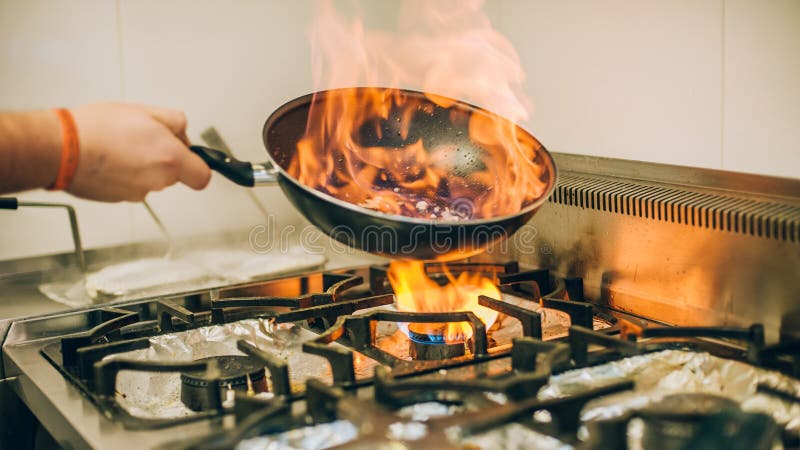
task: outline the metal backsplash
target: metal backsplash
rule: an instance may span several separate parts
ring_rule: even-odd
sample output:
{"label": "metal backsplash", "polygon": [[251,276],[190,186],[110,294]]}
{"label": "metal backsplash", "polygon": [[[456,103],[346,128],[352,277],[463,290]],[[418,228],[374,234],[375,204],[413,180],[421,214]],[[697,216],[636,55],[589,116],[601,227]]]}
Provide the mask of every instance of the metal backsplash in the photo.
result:
{"label": "metal backsplash", "polygon": [[770,338],[776,338],[779,329],[792,334],[800,331],[797,313],[800,307],[800,180],[575,155],[555,154],[559,170],[559,182],[553,196],[521,233],[534,239],[513,239],[512,255],[523,263],[550,268],[567,276],[584,276],[587,298],[638,315],[672,324],[689,325],[748,325],[755,322],[764,322]]}

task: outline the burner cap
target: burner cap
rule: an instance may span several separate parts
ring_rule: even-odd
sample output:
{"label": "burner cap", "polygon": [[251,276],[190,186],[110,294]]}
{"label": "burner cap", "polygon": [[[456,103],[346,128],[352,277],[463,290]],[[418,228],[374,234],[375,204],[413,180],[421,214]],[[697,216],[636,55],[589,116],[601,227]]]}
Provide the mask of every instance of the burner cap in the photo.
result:
{"label": "burner cap", "polygon": [[[247,390],[248,386],[248,378],[254,391],[263,392],[267,390],[264,366],[263,364],[247,356],[231,355],[204,358],[196,361],[200,362],[216,360],[218,369],[217,374],[220,396],[224,399],[224,394],[228,389]],[[211,381],[206,370],[181,372],[181,400],[186,406],[195,411],[209,410],[211,403],[208,398],[208,388]]]}
{"label": "burner cap", "polygon": [[466,354],[464,342],[444,343],[429,343],[421,342],[410,338],[409,343],[409,353],[413,360],[437,360],[448,359],[463,356]]}
{"label": "burner cap", "polygon": [[[247,376],[249,375],[251,382],[259,380],[265,377],[264,365],[247,356],[229,355],[204,358],[196,361],[201,362],[216,360],[219,372],[219,384],[224,387],[230,386],[234,387],[247,384]],[[183,384],[201,387],[207,387],[210,381],[205,370],[201,370],[181,373],[181,380]]]}
{"label": "burner cap", "polygon": [[437,360],[448,359],[463,356],[466,354],[464,341],[446,342],[445,338],[443,334],[427,333],[415,332],[410,325],[408,330],[409,342],[409,353],[413,360]]}
{"label": "burner cap", "polygon": [[643,419],[644,427],[642,435],[642,449],[656,448],[662,450],[675,450],[684,449],[694,438],[700,434],[707,419],[723,412],[740,408],[734,400],[716,395],[700,393],[684,393],[665,396],[663,399],[640,410],[638,415]]}
{"label": "burner cap", "polygon": [[443,334],[437,334],[417,332],[415,331],[409,325],[408,333],[411,340],[419,343],[426,344],[446,344],[445,339]]}
{"label": "burner cap", "polygon": [[711,394],[701,393],[682,393],[669,395],[641,410],[640,414],[643,418],[647,418],[682,421],[688,421],[701,419],[713,414],[727,410],[740,408],[736,402],[729,398]]}

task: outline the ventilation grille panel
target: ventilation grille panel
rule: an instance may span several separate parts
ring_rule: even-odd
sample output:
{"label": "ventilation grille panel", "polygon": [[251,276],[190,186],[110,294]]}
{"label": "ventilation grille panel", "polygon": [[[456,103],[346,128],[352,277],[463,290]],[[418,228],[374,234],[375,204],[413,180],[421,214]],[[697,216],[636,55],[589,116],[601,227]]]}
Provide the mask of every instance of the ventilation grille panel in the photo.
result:
{"label": "ventilation grille panel", "polygon": [[656,185],[640,184],[603,178],[562,173],[550,201],[559,204],[687,225],[798,243],[800,239],[800,206],[770,201],[763,201],[729,195],[691,191]]}

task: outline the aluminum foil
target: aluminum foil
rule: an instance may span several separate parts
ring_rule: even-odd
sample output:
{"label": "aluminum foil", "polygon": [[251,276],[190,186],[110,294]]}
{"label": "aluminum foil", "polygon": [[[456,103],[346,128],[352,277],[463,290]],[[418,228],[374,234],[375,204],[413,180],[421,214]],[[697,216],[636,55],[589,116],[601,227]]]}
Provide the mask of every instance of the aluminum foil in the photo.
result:
{"label": "aluminum foil", "polygon": [[[726,396],[738,401],[745,411],[758,411],[773,415],[776,421],[790,429],[795,429],[800,418],[800,406],[754,392],[758,383],[765,383],[789,392],[800,393],[800,382],[776,372],[757,368],[744,363],[725,359],[698,352],[669,350],[651,354],[636,356],[589,368],[574,370],[553,376],[548,384],[540,390],[538,396],[543,399],[561,397],[627,379],[635,380],[635,391],[606,396],[589,403],[581,414],[584,421],[617,416],[627,411],[641,408],[669,394],[692,392],[703,392]],[[536,432],[520,424],[512,423],[465,439],[453,434],[449,439],[465,448],[496,449],[569,449],[574,448],[554,438]],[[452,415],[465,411],[467,407],[431,402],[408,406],[398,411],[399,420],[388,427],[387,436],[413,445],[414,440],[422,437],[426,431],[425,422],[432,418]],[[286,433],[252,439],[238,448],[252,450],[323,448],[333,445],[329,443],[322,446],[305,446],[306,441],[292,440]],[[297,437],[316,433],[327,436],[341,432],[342,421],[292,431]],[[640,420],[634,419],[628,429],[631,448],[638,448],[643,428]],[[347,433],[347,441],[355,439],[356,435]],[[449,370],[435,376],[448,376]]]}
{"label": "aluminum foil", "polygon": [[310,253],[301,247],[294,247],[282,252],[256,253],[250,250],[218,249],[188,252],[174,257],[144,258],[111,265],[78,280],[66,282],[60,281],[41,284],[38,289],[50,299],[71,306],[81,306],[101,302],[115,302],[137,298],[162,295],[178,292],[212,288],[261,279],[320,266],[327,260],[323,255]]}
{"label": "aluminum foil", "polygon": [[293,449],[320,450],[349,442],[356,438],[358,434],[357,428],[349,422],[341,420],[318,425],[300,428],[283,433],[244,440],[237,446],[235,450],[289,450]]}
{"label": "aluminum foil", "polygon": [[[279,434],[249,439],[242,442],[235,448],[238,450],[317,450],[344,444],[355,439],[358,435],[357,428],[347,421],[337,421],[331,423],[302,428]],[[501,450],[569,450],[573,447],[547,435],[541,434],[519,424],[510,424],[501,430],[475,435],[460,441],[459,445],[466,449]],[[399,421],[389,425],[385,437],[401,442],[405,442],[408,446],[399,446],[396,448],[414,448],[414,442],[424,437],[428,431],[423,421]]]}
{"label": "aluminum foil", "polygon": [[425,402],[407,406],[396,411],[396,415],[400,420],[390,424],[386,434],[387,438],[397,441],[413,442],[421,439],[428,435],[427,421],[433,419],[450,416],[474,409],[465,405],[446,404],[437,402]]}
{"label": "aluminum foil", "polygon": [[503,427],[470,437],[460,441],[467,448],[478,448],[484,450],[565,450],[574,448],[554,438],[534,431],[529,428],[519,424],[512,423]]}
{"label": "aluminum foil", "polygon": [[[237,446],[235,450],[318,450],[346,443],[355,439],[358,435],[358,428],[349,421],[340,420],[334,422],[315,425],[272,435],[254,438],[243,441]],[[406,406],[395,412],[399,420],[390,424],[386,432],[386,438],[412,443],[424,437],[427,433],[426,421],[435,418],[449,416],[465,411],[467,407],[456,405],[449,405],[437,402],[427,402]]]}
{"label": "aluminum foil", "polygon": [[[800,429],[800,405],[756,392],[757,385],[761,382],[800,396],[800,381],[773,371],[758,368],[742,362],[716,357],[707,353],[675,350],[668,350],[650,354],[635,356],[597,366],[569,371],[551,377],[550,382],[539,391],[538,397],[542,399],[559,398],[620,381],[631,379],[635,384],[635,390],[605,396],[591,402],[582,411],[581,418],[583,422],[620,416],[626,412],[640,409],[668,395],[678,393],[709,393],[728,397],[737,401],[744,411],[765,413],[772,416],[777,423],[792,431]],[[572,447],[551,437],[544,436],[518,424],[512,423],[466,439],[451,438],[459,443],[483,449],[567,449]],[[632,449],[641,448],[640,441],[643,430],[642,420],[633,419],[628,430],[628,439]]]}
{"label": "aluminum foil", "polygon": [[423,422],[435,418],[451,416],[464,411],[468,408],[461,405],[447,404],[436,402],[425,402],[411,405],[404,407],[397,411],[397,415],[402,418],[417,422]]}
{"label": "aluminum foil", "polygon": [[[318,336],[314,333],[294,324],[282,324],[277,326],[265,319],[248,319],[228,324],[209,326],[150,338],[150,348],[111,355],[106,358],[120,358],[147,361],[190,361],[213,356],[232,355],[241,355],[236,346],[238,339],[245,339],[262,349],[288,361],[291,387],[293,391],[303,391],[305,380],[314,377],[329,383],[333,381],[330,366],[324,358],[302,352],[302,343]],[[180,373],[161,373],[130,371],[121,371],[117,383],[117,401],[132,415],[144,418],[167,418],[195,414],[183,405],[180,399]],[[363,357],[358,360],[363,371],[378,364],[373,360]]]}
{"label": "aluminum foil", "polygon": [[800,381],[774,371],[766,370],[738,361],[721,358],[702,352],[667,350],[659,352],[631,357],[594,367],[569,371],[552,377],[550,382],[537,394],[542,399],[560,397],[626,379],[632,379],[635,383],[635,390],[606,396],[587,404],[582,414],[583,421],[619,416],[627,411],[641,408],[670,394],[681,393],[710,393],[730,398],[738,402],[743,410],[749,412],[761,412],[771,415],[778,424],[790,430],[800,430],[800,404],[793,403],[771,396],[756,392],[757,385],[762,383],[800,396]]}

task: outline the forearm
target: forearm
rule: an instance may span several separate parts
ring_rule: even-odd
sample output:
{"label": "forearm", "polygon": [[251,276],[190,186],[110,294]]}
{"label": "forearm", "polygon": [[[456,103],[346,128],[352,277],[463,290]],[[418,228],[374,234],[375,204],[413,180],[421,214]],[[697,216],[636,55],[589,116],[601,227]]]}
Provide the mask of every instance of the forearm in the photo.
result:
{"label": "forearm", "polygon": [[[71,123],[67,130],[78,134],[79,153],[76,166],[73,145],[69,145],[64,159],[68,162],[62,169],[62,123],[55,111],[43,111],[23,113],[0,113],[0,194],[55,185],[57,176],[63,177],[56,186],[78,197],[101,201],[141,201],[149,192],[158,191],[179,181],[195,189],[202,189],[208,184],[211,174],[208,165],[188,148],[189,142],[186,136],[186,117],[182,111],[149,106],[118,103],[94,103],[70,109],[76,130],[71,130]],[[69,144],[74,144],[71,135],[67,135]]]}
{"label": "forearm", "polygon": [[33,111],[35,112],[0,113],[0,194],[50,186],[55,179],[59,169],[61,150],[61,128],[57,116],[51,111]]}

